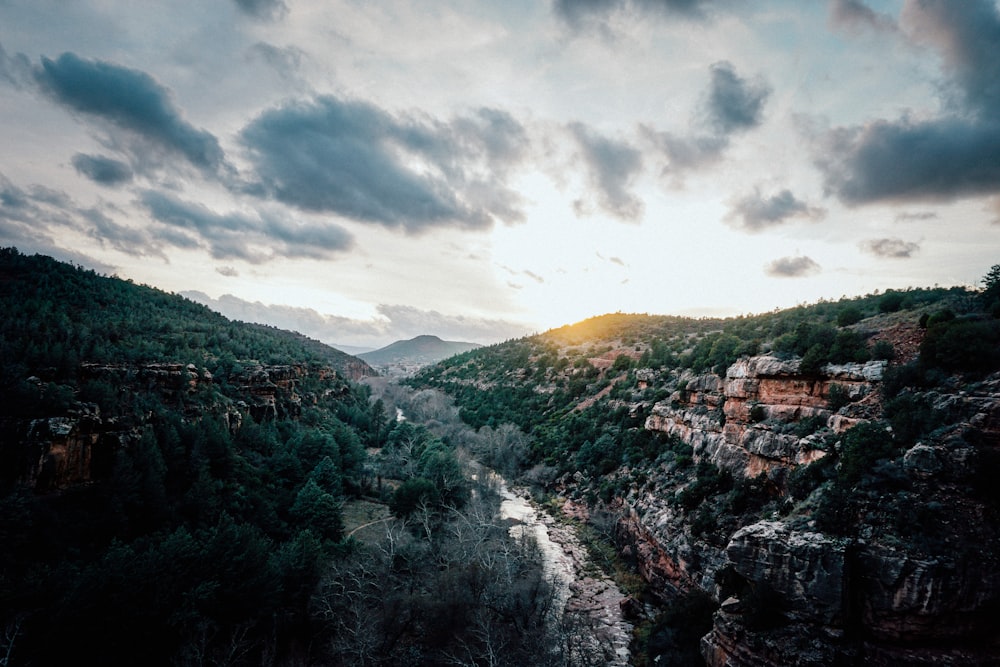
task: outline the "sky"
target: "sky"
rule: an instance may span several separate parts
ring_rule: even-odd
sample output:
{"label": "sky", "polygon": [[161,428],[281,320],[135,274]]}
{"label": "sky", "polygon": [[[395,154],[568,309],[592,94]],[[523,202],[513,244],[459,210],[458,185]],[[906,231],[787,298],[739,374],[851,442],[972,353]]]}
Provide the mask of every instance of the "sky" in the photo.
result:
{"label": "sky", "polygon": [[373,348],[421,334],[489,344],[611,312],[728,317],[906,287],[976,285],[1000,257],[1000,9],[994,0],[760,0],[437,0],[209,0],[139,3],[114,0],[0,0],[0,246],[14,246],[187,296],[231,317],[289,328],[338,346]]}

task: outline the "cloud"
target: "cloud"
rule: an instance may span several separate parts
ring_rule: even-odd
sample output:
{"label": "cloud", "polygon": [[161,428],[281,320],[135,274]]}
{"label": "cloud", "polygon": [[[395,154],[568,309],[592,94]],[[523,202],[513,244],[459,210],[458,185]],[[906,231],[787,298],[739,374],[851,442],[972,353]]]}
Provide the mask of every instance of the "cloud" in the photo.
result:
{"label": "cloud", "polygon": [[487,108],[444,122],[422,116],[393,115],[371,103],[324,96],[305,101],[293,101],[261,113],[240,134],[256,171],[257,183],[250,186],[251,191],[309,211],[331,212],[362,222],[370,222],[415,233],[437,226],[455,226],[474,229],[487,229],[496,220],[515,223],[524,219],[520,197],[505,184],[509,171],[521,161],[528,146],[525,129],[508,113]]}
{"label": "cloud", "polygon": [[955,117],[916,122],[905,118],[894,122],[879,120],[859,128],[842,128],[829,132],[815,161],[823,174],[826,192],[834,194],[846,205],[857,205],[880,201],[946,201],[958,198],[1000,192],[1000,122],[978,123]]}
{"label": "cloud", "polygon": [[725,60],[710,66],[709,84],[704,96],[699,115],[692,119],[692,126],[698,127],[685,136],[669,132],[660,132],[646,125],[640,125],[640,135],[651,144],[668,160],[662,171],[663,176],[672,175],[676,185],[680,186],[683,173],[703,168],[718,162],[731,142],[731,136],[755,128],[763,122],[763,111],[771,92],[770,86],[759,76],[751,81],[738,75],[733,65]]}
{"label": "cloud", "polygon": [[860,246],[863,251],[878,257],[887,258],[910,258],[914,254],[920,250],[920,244],[913,242],[908,242],[898,238],[883,238],[879,239],[872,239],[861,242]]}
{"label": "cloud", "polygon": [[938,219],[939,217],[938,213],[927,211],[913,213],[905,212],[900,213],[895,216],[895,220],[899,222],[922,221]]}
{"label": "cloud", "polygon": [[806,256],[799,256],[797,257],[785,257],[777,259],[773,261],[765,267],[765,272],[768,276],[781,278],[790,277],[795,278],[808,276],[819,272],[821,268],[815,261]]}
{"label": "cloud", "polygon": [[710,125],[715,128],[717,135],[725,135],[753,128],[761,124],[764,106],[771,93],[771,87],[760,77],[750,81],[737,75],[734,66],[725,60],[712,65],[710,69],[711,79],[707,102],[707,119]]}
{"label": "cloud", "polygon": [[725,218],[727,224],[747,232],[758,232],[784,223],[792,218],[821,219],[827,214],[824,209],[810,206],[797,198],[787,189],[769,197],[762,196],[758,188],[755,192],[736,201]]}
{"label": "cloud", "polygon": [[408,306],[380,304],[375,317],[368,319],[357,319],[321,313],[313,309],[250,302],[228,294],[215,299],[201,292],[183,292],[184,296],[208,306],[232,319],[267,324],[299,332],[335,346],[339,344],[380,347],[397,340],[409,339],[422,334],[433,334],[448,340],[458,340],[489,344],[523,336],[530,330],[527,325],[500,319],[478,318],[461,315],[453,316],[430,310],[423,310]]}
{"label": "cloud", "polygon": [[914,40],[932,45],[942,54],[950,93],[948,114],[934,118],[914,120],[907,115],[895,120],[876,120],[863,126],[832,129],[816,145],[815,163],[822,172],[827,193],[835,195],[848,206],[875,202],[920,200],[945,201],[1000,192],[1000,57],[1000,12],[992,0],[977,0],[957,3],[934,0],[908,0],[901,21]]}
{"label": "cloud", "polygon": [[1000,10],[993,0],[966,0],[958,3],[947,0],[907,0],[901,19],[910,35],[918,42],[927,43],[938,49],[957,89],[964,112],[970,112],[986,120],[993,118],[1000,112],[1000,59],[996,56],[1000,48]]}
{"label": "cloud", "polygon": [[299,222],[280,215],[261,213],[250,214],[240,213],[219,214],[200,204],[185,201],[157,191],[147,190],[140,195],[140,202],[156,220],[168,227],[157,231],[158,238],[174,245],[189,248],[191,244],[206,245],[215,259],[240,259],[253,263],[262,263],[277,256],[319,259],[331,257],[352,247],[353,239],[343,228],[327,222],[323,223]]}
{"label": "cloud", "polygon": [[632,194],[629,189],[642,169],[642,154],[628,143],[604,137],[582,123],[576,122],[569,125],[569,130],[578,143],[580,154],[587,169],[588,179],[591,185],[596,191],[597,202],[602,209],[620,219],[628,221],[636,221],[642,216],[644,209],[643,202]]}
{"label": "cloud", "polygon": [[114,186],[129,182],[133,177],[132,169],[128,164],[108,157],[78,153],[72,157],[71,162],[77,172],[95,182],[103,185]]}
{"label": "cloud", "polygon": [[215,171],[225,164],[224,154],[215,136],[190,124],[173,103],[170,92],[147,73],[106,62],[83,59],[68,51],[54,60],[42,57],[42,67],[36,70],[35,77],[42,89],[58,102],[67,108],[131,133],[160,148],[179,154],[192,164],[204,170]]}
{"label": "cloud", "polygon": [[690,171],[699,169],[717,162],[721,159],[723,151],[727,148],[730,142],[727,136],[682,136],[667,132],[661,132],[643,124],[640,128],[640,134],[657,148],[667,158],[668,163],[663,170],[664,174]]}
{"label": "cloud", "polygon": [[553,12],[570,27],[577,29],[593,23],[604,24],[613,14],[627,12],[649,15],[659,15],[692,19],[702,19],[707,16],[706,7],[711,4],[710,0],[553,0]]}
{"label": "cloud", "polygon": [[229,266],[216,267],[216,272],[225,277],[237,277],[241,274],[233,267]]}
{"label": "cloud", "polygon": [[81,207],[64,192],[37,185],[24,189],[17,186],[0,173],[0,245],[12,245],[61,258],[86,259],[83,263],[91,267],[105,266],[82,254],[60,249],[68,233],[79,233],[97,240],[101,246],[110,246],[131,256],[163,256],[157,245],[145,231],[117,223],[98,207]]}
{"label": "cloud", "polygon": [[894,19],[889,15],[876,12],[859,0],[830,0],[829,22],[832,26],[843,30],[855,32],[865,29],[873,30],[877,32],[894,32],[899,29]]}
{"label": "cloud", "polygon": [[0,43],[0,81],[4,81],[16,88],[21,88],[28,84],[32,78],[32,70],[30,62],[24,54],[19,53],[12,57],[8,55]]}
{"label": "cloud", "polygon": [[287,13],[288,9],[283,0],[235,0],[236,5],[241,11],[249,16],[262,19],[276,19],[282,17]]}

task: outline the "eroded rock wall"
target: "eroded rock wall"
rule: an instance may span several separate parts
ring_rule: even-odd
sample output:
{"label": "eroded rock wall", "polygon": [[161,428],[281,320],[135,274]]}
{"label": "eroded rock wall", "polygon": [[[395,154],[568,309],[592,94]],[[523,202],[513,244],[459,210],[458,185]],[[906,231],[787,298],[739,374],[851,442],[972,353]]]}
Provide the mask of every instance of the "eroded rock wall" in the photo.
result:
{"label": "eroded rock wall", "polygon": [[668,400],[657,403],[645,423],[646,428],[677,437],[692,446],[696,459],[705,458],[720,467],[740,476],[753,477],[779,467],[789,468],[821,458],[826,453],[816,448],[814,440],[787,431],[784,427],[810,419],[818,420],[836,432],[842,432],[859,421],[857,416],[835,413],[829,408],[831,388],[835,386],[847,400],[857,404],[872,394],[886,367],[886,361],[877,361],[861,364],[827,365],[819,377],[801,373],[799,359],[784,360],[771,356],[758,356],[739,360],[727,369],[725,379],[714,374],[681,376],[679,387]]}

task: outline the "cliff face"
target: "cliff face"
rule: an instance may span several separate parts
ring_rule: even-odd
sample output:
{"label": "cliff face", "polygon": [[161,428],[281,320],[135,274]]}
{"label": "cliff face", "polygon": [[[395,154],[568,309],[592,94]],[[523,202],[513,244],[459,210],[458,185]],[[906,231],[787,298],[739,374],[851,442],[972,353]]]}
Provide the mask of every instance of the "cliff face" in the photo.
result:
{"label": "cliff face", "polygon": [[[336,378],[336,372],[327,368],[310,368],[304,365],[249,365],[229,378],[235,401],[214,390],[217,386],[211,374],[192,365],[159,363],[139,366],[95,364],[82,364],[79,375],[81,382],[98,380],[113,388],[121,396],[154,395],[163,401],[184,403],[185,418],[196,422],[208,413],[220,418],[232,432],[237,431],[246,415],[257,421],[299,416],[303,403],[313,402],[316,396],[300,394],[299,385],[310,374],[321,380]],[[147,415],[131,414],[128,419],[104,415],[95,403],[76,402],[65,413],[34,419],[8,419],[3,428],[5,460],[16,461],[17,470],[9,473],[15,483],[41,493],[63,490],[107,478],[111,473],[117,451],[140,436]],[[336,391],[341,383],[334,383],[326,391]]]}
{"label": "cliff face", "polygon": [[[822,458],[826,453],[816,448],[814,440],[788,432],[784,427],[812,419],[840,433],[861,420],[867,409],[862,399],[870,395],[874,398],[873,389],[881,379],[886,365],[884,361],[824,367],[822,376],[804,375],[799,370],[799,360],[783,361],[769,355],[742,359],[729,367],[724,378],[713,374],[681,377],[678,390],[668,400],[656,404],[646,421],[645,428],[675,436],[693,447],[695,455],[741,476],[754,477],[779,467],[790,468]],[[851,402],[849,408],[838,413],[829,408],[832,390]]]}
{"label": "cliff face", "polygon": [[738,479],[760,478],[786,504],[771,518],[752,517],[722,540],[696,525],[705,505],[686,507],[677,499],[698,482],[675,475],[621,497],[619,531],[645,579],[665,597],[697,587],[712,594],[720,604],[712,632],[702,639],[702,655],[712,667],[853,664],[900,665],[1000,665],[1000,642],[995,631],[996,612],[1000,609],[1000,533],[996,508],[988,498],[992,465],[1000,459],[1000,378],[920,393],[919,419],[933,413],[943,426],[905,450],[894,465],[883,470],[880,484],[864,483],[848,492],[856,517],[843,535],[819,531],[811,515],[824,501],[822,488],[797,504],[784,490],[789,474],[805,464],[836,454],[843,461],[844,436],[851,426],[883,417],[879,388],[886,362],[825,367],[819,376],[801,374],[798,363],[766,356],[740,360],[725,375],[679,376],[677,392],[655,405],[644,426],[676,437],[692,447],[694,460],[710,461]]}

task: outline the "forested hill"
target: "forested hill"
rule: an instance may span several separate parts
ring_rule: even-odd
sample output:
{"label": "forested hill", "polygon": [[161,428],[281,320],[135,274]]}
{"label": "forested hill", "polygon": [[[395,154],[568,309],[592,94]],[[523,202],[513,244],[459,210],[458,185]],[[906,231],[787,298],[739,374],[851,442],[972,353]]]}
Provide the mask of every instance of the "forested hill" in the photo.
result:
{"label": "forested hill", "polygon": [[[409,401],[410,391],[380,380],[388,405],[366,384],[352,382],[342,370],[343,355],[297,334],[228,320],[186,299],[40,257],[26,257],[9,248],[0,252],[0,616],[0,665],[62,665],[81,661],[102,665],[312,665],[567,664],[559,657],[591,635],[584,626],[567,635],[550,620],[554,589],[546,582],[537,552],[519,543],[498,516],[500,500],[488,477],[467,478],[459,443],[489,442],[458,423],[454,410],[435,395]],[[387,418],[405,411],[406,421]]]}
{"label": "forested hill", "polygon": [[0,323],[0,352],[5,369],[13,364],[64,377],[75,377],[80,362],[141,364],[165,361],[189,363],[214,369],[217,365],[230,366],[235,359],[254,360],[267,364],[294,363],[319,363],[332,367],[347,377],[359,377],[375,373],[363,361],[297,333],[283,331],[272,327],[234,322],[191,300],[147,286],[102,275],[40,255],[26,256],[12,248],[0,249],[0,306],[4,315]]}
{"label": "forested hill", "polygon": [[366,489],[368,478],[366,447],[377,446],[387,424],[380,403],[370,401],[370,392],[330,367],[355,362],[332,349],[285,332],[230,321],[186,299],[41,257],[0,250],[0,570],[0,664],[66,664],[84,657],[93,664],[277,664],[304,660],[316,638],[310,599],[331,559],[346,554],[341,507]]}
{"label": "forested hill", "polygon": [[730,319],[700,319],[616,313],[462,354],[422,370],[410,382],[418,388],[435,387],[453,395],[464,421],[478,428],[515,424],[526,433],[527,448],[495,453],[497,468],[515,470],[576,518],[590,514],[591,525],[608,533],[620,557],[640,575],[622,579],[638,600],[663,604],[661,614],[639,617],[634,653],[643,664],[777,664],[980,665],[1000,662],[995,620],[1000,598],[1000,495],[996,481],[1000,463],[1000,272],[998,265],[985,278],[986,289],[906,289]]}

